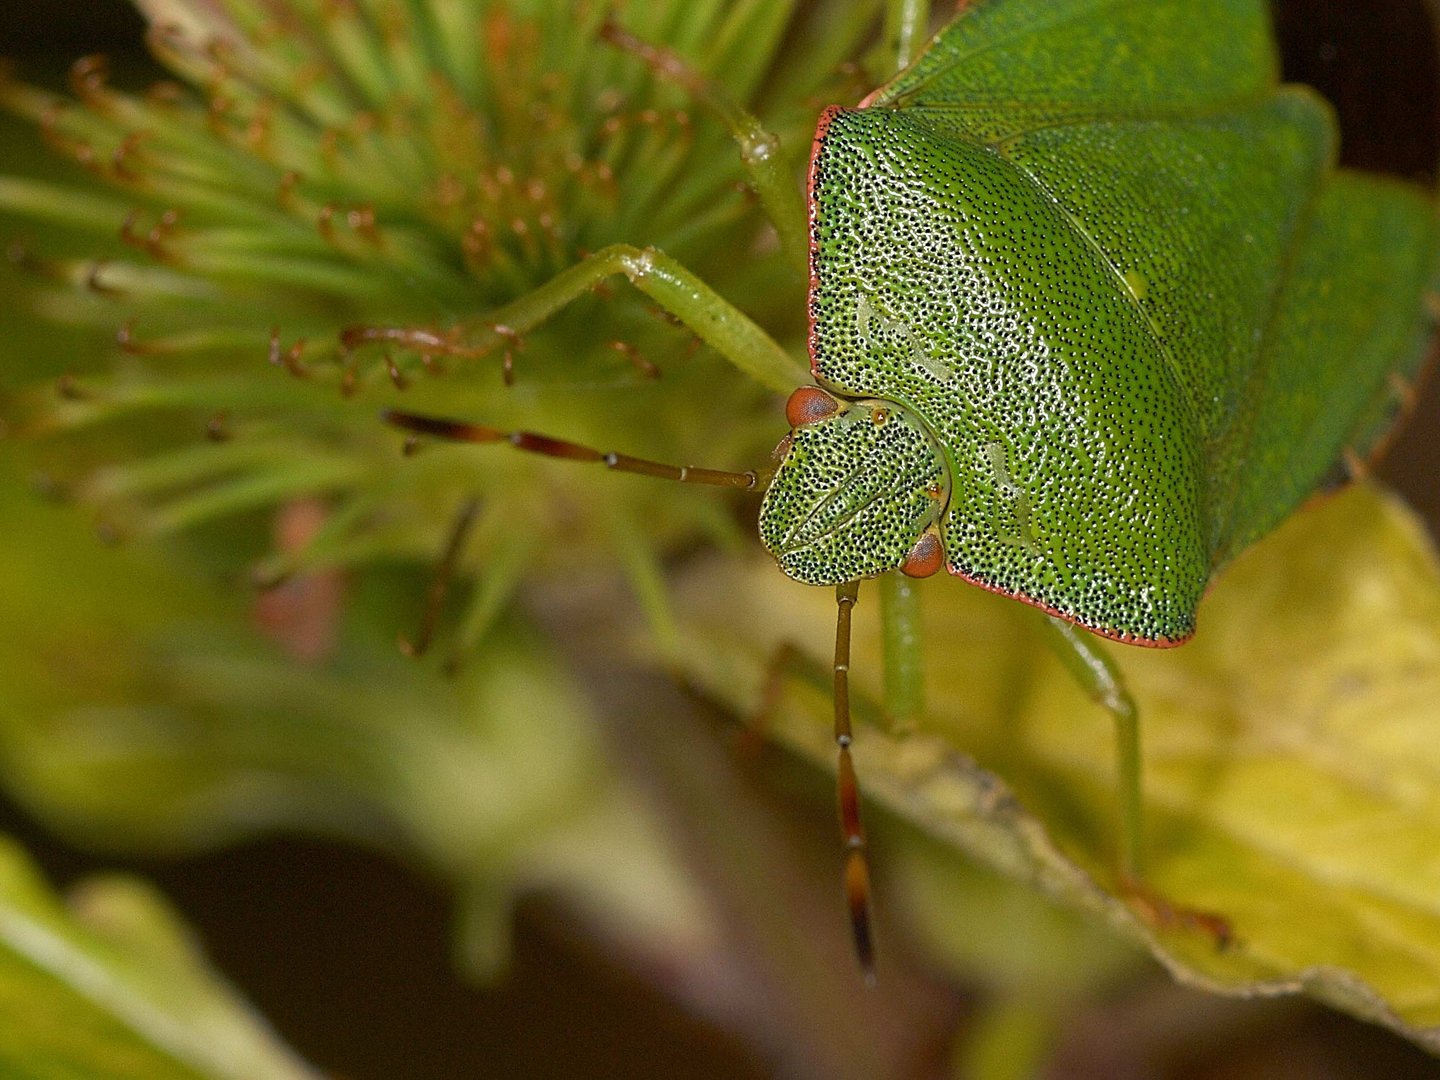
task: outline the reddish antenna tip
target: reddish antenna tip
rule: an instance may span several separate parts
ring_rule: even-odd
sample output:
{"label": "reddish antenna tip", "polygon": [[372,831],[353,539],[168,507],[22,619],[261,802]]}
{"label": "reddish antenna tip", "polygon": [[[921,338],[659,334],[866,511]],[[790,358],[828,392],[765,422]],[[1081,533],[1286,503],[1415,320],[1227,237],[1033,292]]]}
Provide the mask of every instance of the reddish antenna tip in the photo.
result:
{"label": "reddish antenna tip", "polygon": [[847,857],[845,871],[845,887],[857,962],[866,984],[872,986],[876,984],[874,947],[869,908],[870,883],[867,864],[862,850],[851,849]]}

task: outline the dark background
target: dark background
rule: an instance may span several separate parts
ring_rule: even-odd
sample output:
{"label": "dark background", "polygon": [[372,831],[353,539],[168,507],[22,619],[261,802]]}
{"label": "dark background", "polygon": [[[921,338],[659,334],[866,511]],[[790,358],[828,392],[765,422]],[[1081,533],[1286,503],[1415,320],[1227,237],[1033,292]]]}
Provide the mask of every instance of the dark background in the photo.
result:
{"label": "dark background", "polygon": [[[483,1077],[763,1077],[769,1073],[736,1038],[708,1029],[605,954],[559,913],[539,903],[521,905],[512,976],[497,989],[476,989],[451,975],[449,900],[438,885],[374,855],[320,842],[278,837],[183,861],[123,861],[75,851],[54,841],[14,806],[0,801],[0,829],[20,837],[59,885],[99,869],[128,868],[152,880],[181,908],[214,960],[304,1056],[335,1075],[352,1079]],[[1432,37],[1421,0],[1289,0],[1276,6],[1288,78],[1318,86],[1341,110],[1347,162],[1434,180],[1437,123]],[[1278,1026],[1243,1035],[1176,1076],[1440,1076],[1440,1066],[1387,1035],[1317,1010],[1302,1010]],[[140,19],[120,0],[0,2],[0,55],[16,58],[27,75],[53,80],[73,58],[93,51],[140,56]],[[1412,423],[1380,470],[1437,526],[1440,506],[1435,432],[1440,431],[1440,392],[1431,378]]]}

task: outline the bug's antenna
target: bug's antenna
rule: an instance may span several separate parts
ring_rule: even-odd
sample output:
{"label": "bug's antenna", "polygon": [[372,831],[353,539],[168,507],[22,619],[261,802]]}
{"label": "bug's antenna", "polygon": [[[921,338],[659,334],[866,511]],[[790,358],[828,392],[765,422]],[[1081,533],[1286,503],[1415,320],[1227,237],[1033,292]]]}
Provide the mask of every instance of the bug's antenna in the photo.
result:
{"label": "bug's antenna", "polygon": [[859,582],[853,581],[836,586],[837,618],[834,669],[834,735],[838,753],[837,794],[841,831],[847,852],[844,879],[857,958],[867,984],[875,983],[874,952],[870,918],[870,887],[866,839],[861,819],[859,785],[850,749],[852,740],[849,683],[852,611],[858,598]]}
{"label": "bug's antenna", "polygon": [[689,483],[754,490],[764,486],[768,475],[753,470],[738,472],[666,464],[613,452],[604,452],[570,441],[526,431],[506,431],[463,421],[393,410],[384,410],[382,420],[408,431],[455,441],[478,443],[508,443],[513,448],[556,458],[601,463],[608,469]]}
{"label": "bug's antenna", "polygon": [[415,639],[401,638],[398,646],[405,655],[418,658],[428,651],[443,608],[449,593],[454,573],[479,512],[480,502],[478,498],[471,497],[462,504],[453,524],[443,553],[427,592],[419,629]]}

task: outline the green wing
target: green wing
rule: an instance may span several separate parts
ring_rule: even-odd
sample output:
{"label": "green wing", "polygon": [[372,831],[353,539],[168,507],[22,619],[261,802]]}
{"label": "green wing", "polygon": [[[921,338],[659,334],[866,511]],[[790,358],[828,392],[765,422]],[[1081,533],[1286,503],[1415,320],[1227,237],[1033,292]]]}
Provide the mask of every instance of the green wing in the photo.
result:
{"label": "green wing", "polygon": [[980,0],[943,30],[911,67],[869,98],[864,106],[919,110],[951,132],[985,144],[1056,123],[1094,118],[1192,115],[1263,97],[1273,89],[1278,74],[1263,1],[1239,0]]}
{"label": "green wing", "polygon": [[1410,373],[1421,358],[1421,301],[1435,242],[1428,200],[1394,183],[1333,172],[1334,127],[1325,104],[1305,89],[1277,87],[1262,3],[1233,0],[989,0],[947,27],[915,65],[854,112],[835,112],[821,125],[814,164],[814,362],[817,378],[843,393],[891,398],[914,410],[948,452],[953,486],[943,528],[951,571],[1040,605],[1115,638],[1160,643],[1188,637],[1205,583],[1219,564],[1282,519],[1320,483],[1345,449],[1366,450],[1392,410],[1393,372]]}

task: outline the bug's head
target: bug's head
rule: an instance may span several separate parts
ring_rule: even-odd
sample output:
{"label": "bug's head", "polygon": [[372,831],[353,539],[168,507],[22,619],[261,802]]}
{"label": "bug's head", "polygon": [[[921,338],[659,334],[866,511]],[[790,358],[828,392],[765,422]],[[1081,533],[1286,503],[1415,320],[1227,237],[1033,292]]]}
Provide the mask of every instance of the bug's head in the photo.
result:
{"label": "bug's head", "polygon": [[[948,471],[932,438],[901,405],[879,399],[843,400],[809,385],[791,394],[786,411],[793,430],[783,446],[784,454],[760,511],[760,538],[788,576],[809,584],[826,585],[858,580],[901,567],[913,568],[912,552],[938,552],[932,528],[944,508],[949,489]],[[941,563],[936,561],[921,572],[933,572]]]}

